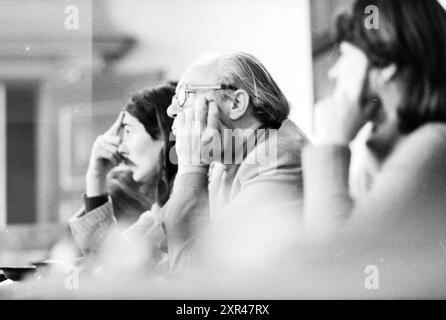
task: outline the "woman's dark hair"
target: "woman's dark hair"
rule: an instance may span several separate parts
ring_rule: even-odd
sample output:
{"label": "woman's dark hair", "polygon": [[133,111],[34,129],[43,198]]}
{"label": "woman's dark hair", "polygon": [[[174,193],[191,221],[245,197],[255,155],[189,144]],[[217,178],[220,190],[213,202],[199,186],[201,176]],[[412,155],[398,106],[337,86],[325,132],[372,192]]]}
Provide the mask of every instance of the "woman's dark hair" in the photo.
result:
{"label": "woman's dark hair", "polygon": [[[369,59],[371,68],[375,67],[382,68],[394,63],[398,69],[395,78],[401,79],[403,86],[403,99],[398,109],[399,129],[402,133],[410,133],[422,125],[429,122],[446,122],[446,13],[442,6],[435,0],[356,0],[351,13],[346,13],[338,17],[337,24],[337,38],[338,42],[346,41],[361,49]],[[371,15],[365,11],[368,6],[375,6],[379,15],[378,28],[372,28],[366,24],[366,19]]]}
{"label": "woman's dark hair", "polygon": [[154,139],[164,141],[164,147],[160,155],[160,171],[158,177],[158,181],[155,194],[155,199],[161,207],[169,198],[177,170],[177,165],[173,163],[169,160],[169,152],[175,146],[175,141],[169,141],[173,119],[167,115],[167,108],[171,103],[172,99],[175,94],[176,82],[170,81],[163,84],[151,87],[133,95],[125,108],[125,110],[140,121],[144,126],[148,134]]}

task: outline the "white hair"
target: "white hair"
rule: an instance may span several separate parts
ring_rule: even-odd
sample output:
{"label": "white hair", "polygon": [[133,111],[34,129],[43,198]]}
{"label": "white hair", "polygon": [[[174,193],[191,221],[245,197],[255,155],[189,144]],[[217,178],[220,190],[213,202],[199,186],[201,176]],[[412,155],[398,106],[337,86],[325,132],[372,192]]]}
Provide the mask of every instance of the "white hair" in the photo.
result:
{"label": "white hair", "polygon": [[[243,52],[231,52],[227,53],[215,53],[204,56],[198,61],[201,63],[214,63],[218,69],[218,81],[224,84],[228,84],[244,90],[249,94],[254,116],[267,128],[279,128],[284,120],[288,117],[290,110],[290,104],[270,74],[262,63],[257,58],[250,54]],[[230,96],[232,92],[227,90],[225,94]]]}

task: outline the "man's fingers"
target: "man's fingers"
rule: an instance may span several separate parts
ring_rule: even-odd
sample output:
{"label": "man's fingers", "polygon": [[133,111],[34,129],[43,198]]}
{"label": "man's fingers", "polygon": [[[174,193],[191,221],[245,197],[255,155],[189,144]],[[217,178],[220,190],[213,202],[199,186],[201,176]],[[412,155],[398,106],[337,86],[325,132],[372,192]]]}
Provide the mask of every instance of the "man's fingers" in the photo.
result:
{"label": "man's fingers", "polygon": [[120,131],[122,124],[122,123],[124,116],[124,112],[120,112],[117,119],[116,120],[112,125],[107,132],[107,134],[114,135],[118,135]]}
{"label": "man's fingers", "polygon": [[219,111],[216,102],[212,100],[208,102],[207,122],[207,128],[211,130],[218,130],[219,128]]}
{"label": "man's fingers", "polygon": [[215,102],[213,99],[209,102],[203,97],[197,97],[193,107],[184,109],[183,111],[177,115],[176,122],[177,133],[176,148],[179,161],[189,165],[204,165],[209,163],[208,159],[203,159],[202,151],[203,151],[202,147],[209,144],[214,137],[214,133],[219,127],[219,111]]}
{"label": "man's fingers", "polygon": [[200,130],[204,130],[206,128],[207,122],[207,108],[208,110],[207,100],[203,97],[199,99],[199,100],[195,106],[194,111],[195,111],[194,120],[197,126],[199,126]]}
{"label": "man's fingers", "polygon": [[174,126],[176,130],[181,129],[184,127],[185,123],[185,116],[183,112],[179,112],[181,113],[178,113],[174,121]]}
{"label": "man's fingers", "polygon": [[194,108],[188,108],[184,110],[183,115],[184,113],[185,125],[188,126],[192,127],[192,126],[194,119]]}

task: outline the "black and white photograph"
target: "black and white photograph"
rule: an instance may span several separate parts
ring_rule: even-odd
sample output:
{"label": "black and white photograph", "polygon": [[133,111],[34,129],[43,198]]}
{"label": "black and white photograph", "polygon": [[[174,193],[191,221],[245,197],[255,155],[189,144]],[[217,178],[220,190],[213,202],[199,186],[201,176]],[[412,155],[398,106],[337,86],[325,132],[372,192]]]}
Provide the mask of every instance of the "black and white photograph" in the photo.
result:
{"label": "black and white photograph", "polygon": [[[0,2],[0,303],[13,300],[78,300],[110,300],[177,301],[162,309],[165,316],[208,318],[231,316],[263,318],[278,316],[281,307],[273,301],[342,300],[446,300],[446,0],[4,0]],[[288,305],[288,311],[297,315],[299,310]]]}

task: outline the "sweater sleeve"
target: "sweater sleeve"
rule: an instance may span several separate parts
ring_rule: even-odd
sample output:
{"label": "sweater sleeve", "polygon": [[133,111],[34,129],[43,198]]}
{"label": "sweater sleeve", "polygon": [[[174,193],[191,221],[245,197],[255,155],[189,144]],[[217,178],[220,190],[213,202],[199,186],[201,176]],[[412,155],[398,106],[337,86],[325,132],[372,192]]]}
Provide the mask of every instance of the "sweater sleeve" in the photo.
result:
{"label": "sweater sleeve", "polygon": [[164,227],[166,232],[170,263],[172,269],[181,268],[190,264],[195,254],[194,244],[202,229],[208,223],[209,217],[208,176],[203,172],[188,172],[176,176],[173,189],[169,200],[160,211],[164,221]]}
{"label": "sweater sleeve", "polygon": [[385,162],[374,178],[373,184],[368,192],[353,202],[349,194],[348,181],[348,171],[350,159],[348,147],[328,146],[308,147],[304,153],[305,218],[307,230],[318,235],[328,235],[331,231],[354,232],[374,232],[392,227],[394,231],[403,226],[407,226],[440,219],[446,190],[446,161],[446,130],[444,126],[431,125],[418,130],[402,140]]}
{"label": "sweater sleeve", "polygon": [[87,213],[84,208],[80,210],[70,218],[68,222],[73,236],[78,246],[84,255],[96,251],[98,246],[104,238],[111,227],[117,224],[116,220],[113,213],[113,206],[110,198],[106,203]]}
{"label": "sweater sleeve", "polygon": [[304,191],[304,220],[306,231],[312,234],[324,233],[329,232],[345,222],[348,218],[353,204],[349,194],[349,187],[348,183],[349,177],[350,155],[350,151],[347,146],[335,145],[322,145],[320,146],[308,146],[304,149],[303,156]]}
{"label": "sweater sleeve", "polygon": [[123,234],[128,240],[133,241],[138,241],[142,239],[144,235],[150,228],[154,223],[155,221],[152,212],[149,210],[142,213],[136,222],[127,228],[122,232]]}
{"label": "sweater sleeve", "polygon": [[444,214],[446,187],[446,130],[446,125],[431,124],[420,128],[405,139],[394,151],[384,164],[374,180],[372,187],[365,197],[360,198],[356,203],[349,223],[349,227],[359,228],[365,231],[390,227],[394,230],[404,230],[400,228],[408,228],[425,226],[432,223],[430,233],[444,222]]}

